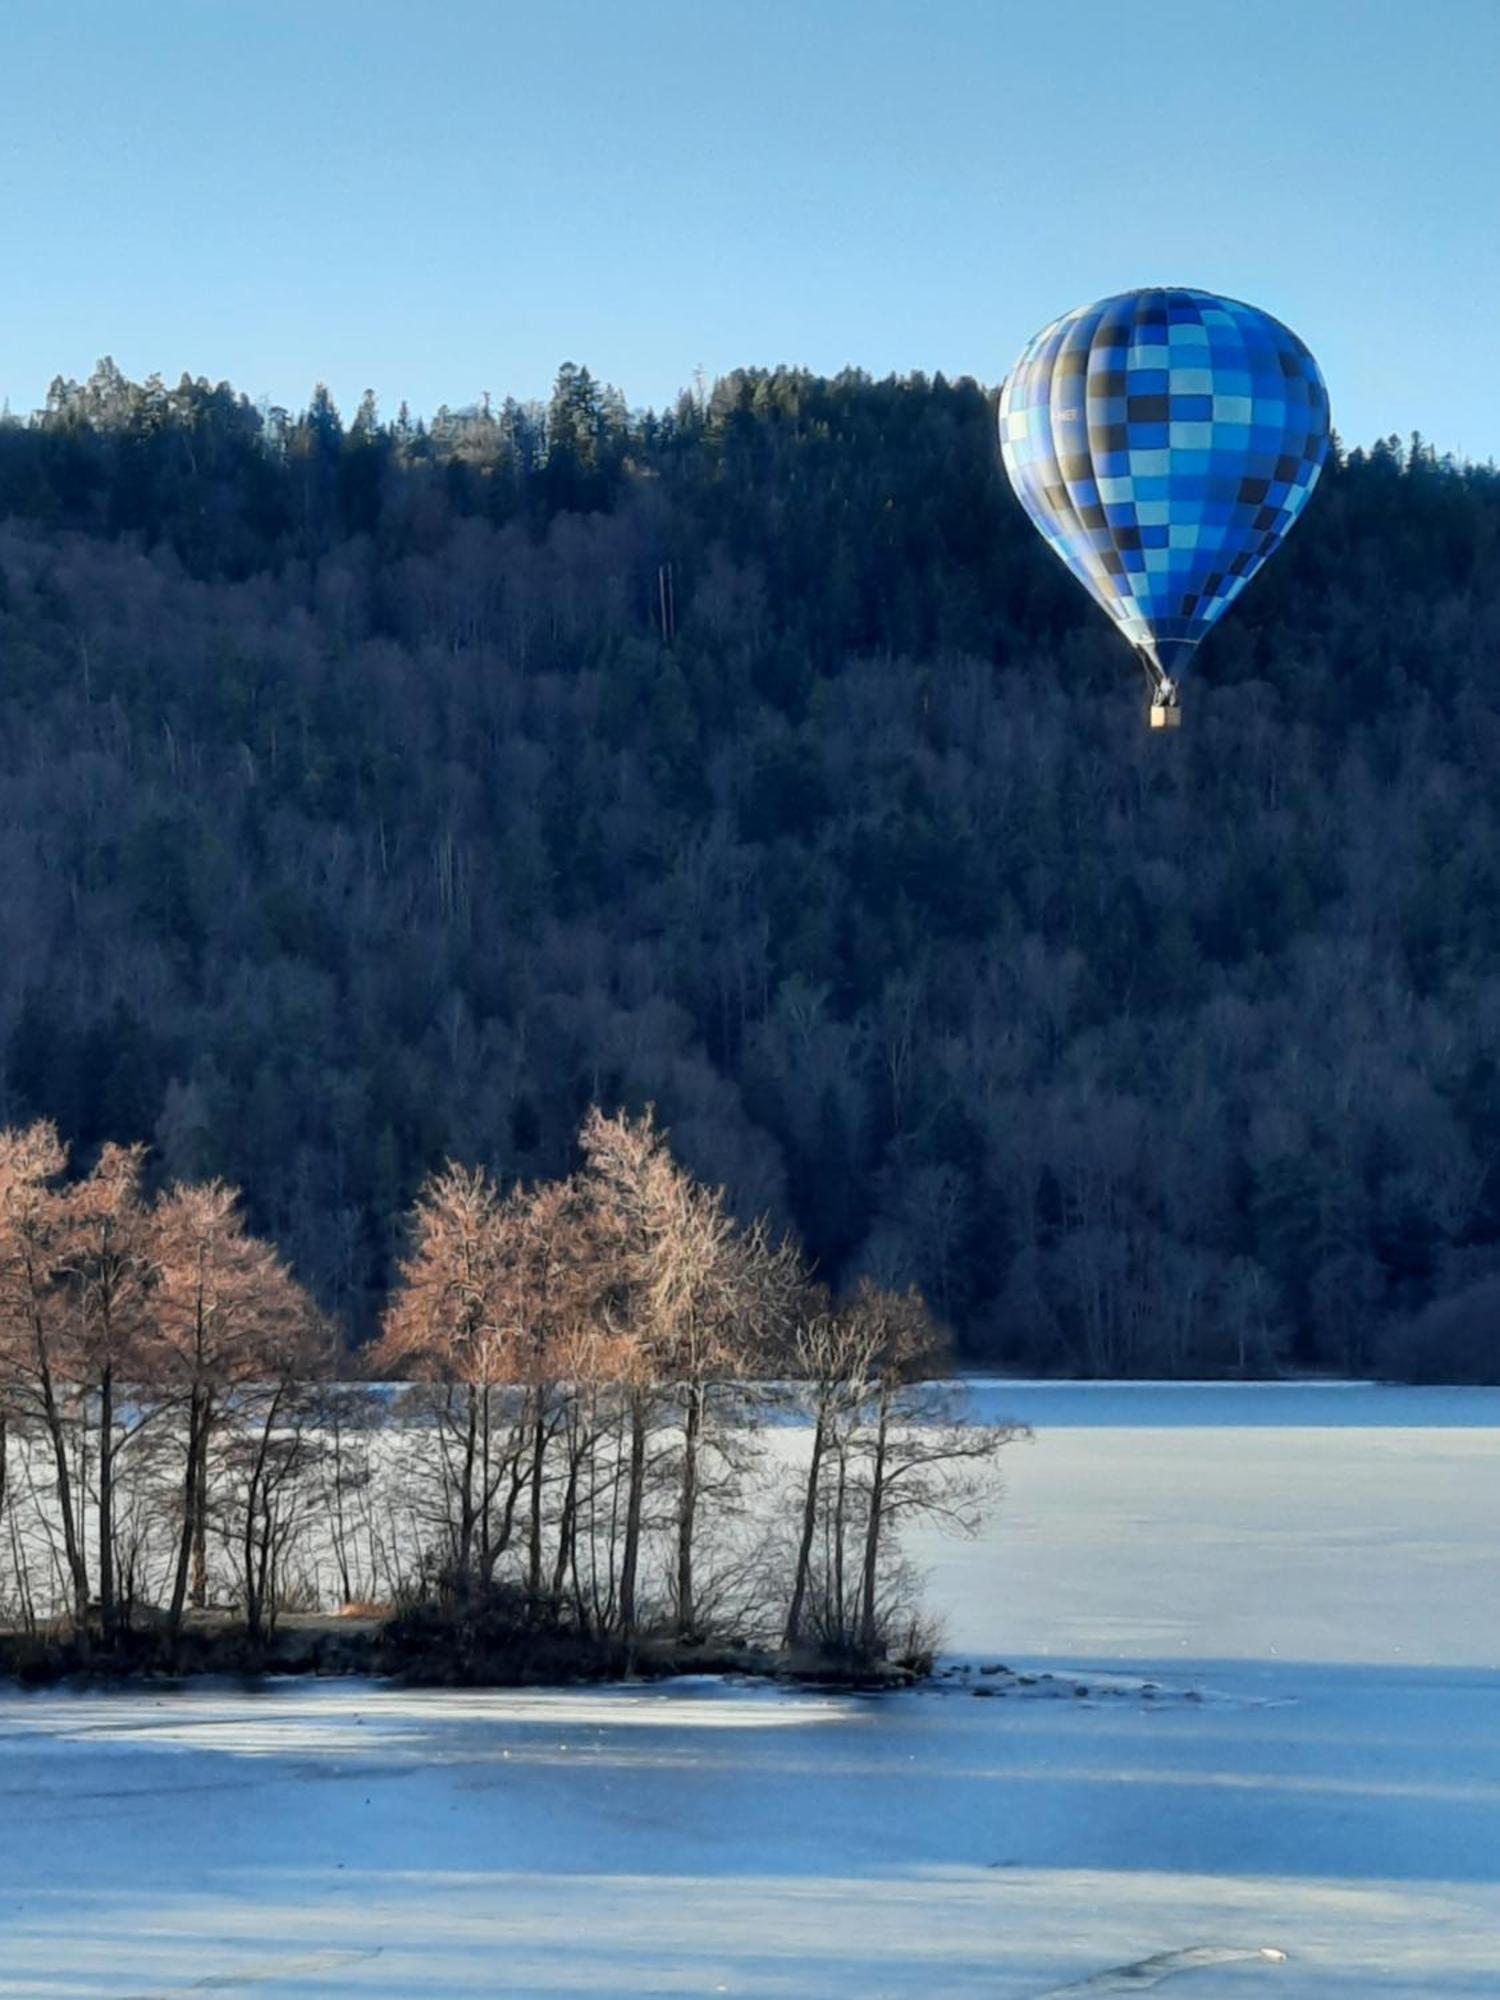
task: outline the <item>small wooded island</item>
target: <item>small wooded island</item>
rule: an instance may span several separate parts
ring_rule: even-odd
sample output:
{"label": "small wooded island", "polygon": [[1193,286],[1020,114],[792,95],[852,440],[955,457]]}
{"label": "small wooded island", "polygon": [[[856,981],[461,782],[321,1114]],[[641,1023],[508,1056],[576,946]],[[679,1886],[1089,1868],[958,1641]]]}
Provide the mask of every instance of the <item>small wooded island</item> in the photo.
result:
{"label": "small wooded island", "polygon": [[219,1183],[175,1185],[148,1199],[143,1148],[106,1147],[92,1170],[68,1180],[64,1148],[47,1125],[0,1132],[0,1661],[29,1680],[69,1671],[384,1671],[437,1682],[559,1680],[694,1670],[897,1685],[930,1664],[934,1638],[899,1543],[902,1522],[921,1515],[971,1533],[996,1495],[998,1455],[1025,1427],[975,1422],[944,1375],[950,1347],[919,1295],[864,1283],[836,1302],[763,1221],[744,1226],[677,1162],[653,1117],[591,1113],[579,1136],[581,1170],[566,1179],[500,1191],[486,1172],[449,1164],[422,1188],[368,1380],[353,1380],[335,1334],[273,1248],[248,1233],[234,1191]]}

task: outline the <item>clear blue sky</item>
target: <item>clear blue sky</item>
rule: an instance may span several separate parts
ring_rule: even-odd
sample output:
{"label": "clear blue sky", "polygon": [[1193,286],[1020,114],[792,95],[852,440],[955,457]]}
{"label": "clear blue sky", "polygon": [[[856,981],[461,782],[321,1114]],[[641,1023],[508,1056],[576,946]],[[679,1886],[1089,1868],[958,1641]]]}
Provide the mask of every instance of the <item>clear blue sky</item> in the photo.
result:
{"label": "clear blue sky", "polygon": [[141,6],[7,0],[0,16],[0,391],[18,412],[38,404],[53,373],[83,376],[106,351],[131,375],[189,370],[298,407],[321,377],[348,413],[364,386],[422,412],[480,393],[544,396],[562,359],[582,360],[639,406],[740,363],[965,372],[995,384],[1036,328],[1073,305],[1141,283],[1187,282],[1255,301],[1295,326],[1321,360],[1346,442],[1417,428],[1443,448],[1500,458],[1500,0],[783,0],[490,0],[149,0]]}

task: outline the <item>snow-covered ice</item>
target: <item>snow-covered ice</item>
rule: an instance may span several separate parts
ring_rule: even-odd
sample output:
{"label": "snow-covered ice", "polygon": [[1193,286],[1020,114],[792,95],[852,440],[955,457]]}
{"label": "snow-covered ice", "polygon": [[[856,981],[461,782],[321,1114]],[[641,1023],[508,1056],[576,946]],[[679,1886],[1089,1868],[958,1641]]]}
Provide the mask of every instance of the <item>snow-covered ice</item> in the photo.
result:
{"label": "snow-covered ice", "polygon": [[955,1653],[1037,1677],[982,1701],[959,1679],[934,1692],[866,1699],[684,1682],[642,1690],[410,1694],[359,1683],[0,1697],[0,1996],[132,2000],[204,1993],[410,2000],[480,1995],[976,1996],[1020,2000],[1152,1991],[1192,1996],[1497,1996],[1500,1988],[1500,1396],[1380,1390],[1097,1389],[993,1384],[982,1400],[1034,1422],[1038,1439],[1010,1456],[1007,1509],[981,1545],[938,1552],[937,1584]]}
{"label": "snow-covered ice", "polygon": [[1036,1442],[1005,1454],[1008,1500],[991,1534],[974,1546],[929,1537],[921,1545],[954,1648],[1170,1660],[1174,1657],[1500,1667],[1500,1390],[1409,1389],[1360,1384],[1129,1385],[976,1384],[975,1400],[986,1417],[1014,1416],[1035,1426]]}

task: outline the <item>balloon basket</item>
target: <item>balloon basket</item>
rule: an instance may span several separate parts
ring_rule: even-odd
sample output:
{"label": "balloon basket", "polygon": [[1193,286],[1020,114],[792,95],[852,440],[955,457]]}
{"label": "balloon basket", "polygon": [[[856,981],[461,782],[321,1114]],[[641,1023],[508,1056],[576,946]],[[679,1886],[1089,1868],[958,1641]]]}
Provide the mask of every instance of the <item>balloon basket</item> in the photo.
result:
{"label": "balloon basket", "polygon": [[1177,706],[1166,707],[1154,704],[1149,711],[1149,723],[1152,730],[1175,730],[1181,728],[1182,710]]}

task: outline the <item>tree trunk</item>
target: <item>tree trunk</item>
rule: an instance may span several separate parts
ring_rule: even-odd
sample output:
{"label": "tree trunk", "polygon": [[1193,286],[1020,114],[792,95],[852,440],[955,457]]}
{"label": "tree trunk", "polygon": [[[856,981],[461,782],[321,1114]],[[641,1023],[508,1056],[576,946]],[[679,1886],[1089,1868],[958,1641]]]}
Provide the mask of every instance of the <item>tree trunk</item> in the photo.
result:
{"label": "tree trunk", "polygon": [[804,1496],[802,1526],[790,1605],[785,1626],[783,1645],[789,1651],[799,1643],[801,1626],[816,1528],[819,1481],[826,1443],[827,1414],[825,1401],[820,1397]]}
{"label": "tree trunk", "polygon": [[861,1650],[868,1655],[874,1652],[876,1641],[877,1566],[884,1505],[884,1476],[889,1420],[889,1398],[883,1394],[881,1398],[865,1535],[863,1558],[860,1639]]}
{"label": "tree trunk", "polygon": [[677,1546],[677,1626],[679,1637],[686,1639],[692,1637],[695,1629],[693,1550],[698,1494],[699,1442],[702,1428],[706,1391],[702,1383],[692,1382],[688,1384],[684,1418],[683,1469],[679,1496]]}
{"label": "tree trunk", "polygon": [[207,1538],[208,1493],[208,1461],[209,1411],[205,1408],[196,1467],[196,1485],[193,1516],[192,1578],[191,1600],[194,1608],[201,1610],[206,1607],[208,1591]]}
{"label": "tree trunk", "polygon": [[478,1564],[479,1573],[487,1587],[491,1578],[495,1557],[491,1547],[491,1505],[493,1494],[491,1475],[492,1429],[492,1391],[487,1381],[480,1391],[479,1496],[477,1508]]}
{"label": "tree trunk", "polygon": [[265,1634],[265,1616],[269,1595],[274,1532],[269,1514],[270,1502],[263,1478],[258,1473],[251,1483],[251,1496],[247,1510],[244,1540],[244,1552],[246,1587],[246,1636],[249,1646],[259,1648]]}
{"label": "tree trunk", "polygon": [[114,1531],[113,1515],[114,1418],[112,1365],[105,1363],[100,1383],[99,1492],[98,1496],[99,1594],[101,1624],[106,1635],[112,1630],[115,1620]]}
{"label": "tree trunk", "polygon": [[336,1404],[332,1424],[334,1522],[333,1547],[339,1573],[343,1604],[348,1605],[353,1599],[352,1582],[347,1550],[344,1486],[343,1432]]}
{"label": "tree trunk", "polygon": [[[251,1644],[258,1644],[261,1640],[271,1529],[266,1488],[266,1468],[275,1424],[283,1398],[283,1390],[278,1388],[264,1419],[249,1483],[244,1528],[244,1568],[246,1587],[246,1633]],[[261,1533],[257,1537],[258,1516]]]}
{"label": "tree trunk", "polygon": [[258,1474],[251,1478],[243,1529],[243,1561],[245,1580],[245,1624],[247,1641],[253,1646],[259,1642],[261,1622],[261,1603],[256,1564],[257,1560],[256,1514],[258,1503]]}
{"label": "tree trunk", "polygon": [[[580,1629],[596,1632],[604,1631],[608,1623],[600,1604],[598,1552],[599,1544],[599,1512],[598,1497],[600,1432],[595,1431],[588,1444],[588,1484],[586,1496],[587,1516],[585,1520],[583,1501],[576,1503],[573,1542],[570,1555],[571,1585]],[[580,1558],[586,1553],[588,1565],[588,1579],[586,1589]]]}
{"label": "tree trunk", "polygon": [[478,1390],[471,1384],[467,1391],[467,1410],[464,1455],[459,1499],[460,1507],[456,1586],[461,1599],[468,1598],[477,1512],[475,1501],[475,1471],[478,1443]]}
{"label": "tree trunk", "polygon": [[54,1457],[56,1488],[63,1531],[65,1555],[73,1587],[75,1620],[80,1638],[86,1638],[89,1586],[86,1560],[80,1544],[68,1465],[66,1439],[43,1334],[38,1327],[35,1331],[38,1372],[42,1391],[45,1422]]}
{"label": "tree trunk", "polygon": [[583,1446],[577,1443],[569,1447],[568,1475],[560,1514],[558,1547],[552,1575],[552,1598],[560,1605],[570,1571],[574,1566],[574,1553],[577,1530],[577,1494]]}
{"label": "tree trunk", "polygon": [[634,1635],[637,1621],[636,1590],[643,1508],[646,1441],[645,1409],[642,1395],[637,1391],[630,1396],[630,1442],[626,1516],[620,1582],[619,1619],[626,1636]]}
{"label": "tree trunk", "polygon": [[199,1389],[194,1388],[190,1399],[187,1450],[182,1493],[183,1517],[169,1618],[169,1632],[175,1638],[180,1631],[187,1596],[190,1565],[196,1541],[195,1524],[200,1487],[199,1459],[203,1451],[206,1426],[205,1399]]}
{"label": "tree trunk", "polygon": [[530,1466],[530,1514],[528,1524],[527,1592],[533,1615],[539,1607],[542,1591],[542,1500],[546,1445],[546,1391],[539,1386],[534,1393],[536,1398],[533,1416],[532,1450]]}
{"label": "tree trunk", "polygon": [[519,1449],[511,1454],[509,1482],[505,1503],[501,1515],[499,1532],[494,1541],[494,1554],[496,1558],[507,1551],[510,1545],[514,1528],[514,1520],[523,1483]]}
{"label": "tree trunk", "polygon": [[847,1487],[847,1441],[843,1441],[839,1451],[833,1529],[833,1558],[832,1599],[835,1619],[834,1630],[838,1643],[843,1644],[849,1636],[846,1625],[845,1575],[845,1526]]}

